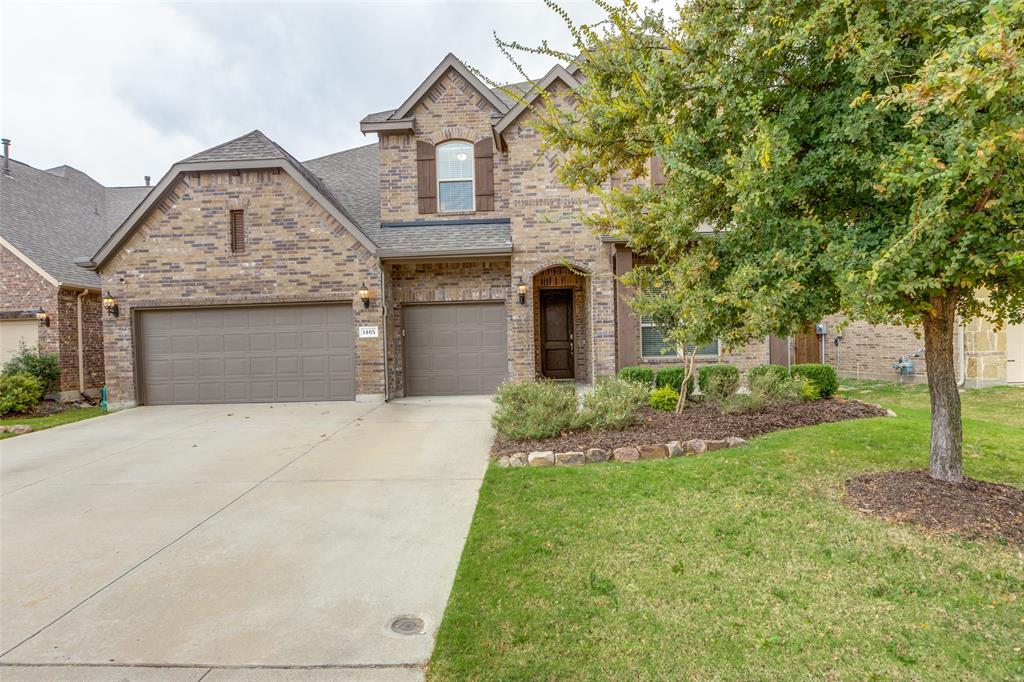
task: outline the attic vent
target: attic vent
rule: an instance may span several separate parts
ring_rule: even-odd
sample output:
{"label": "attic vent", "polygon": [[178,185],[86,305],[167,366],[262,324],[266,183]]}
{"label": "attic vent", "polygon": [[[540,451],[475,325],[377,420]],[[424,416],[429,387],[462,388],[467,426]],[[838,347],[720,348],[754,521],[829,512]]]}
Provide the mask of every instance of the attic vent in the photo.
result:
{"label": "attic vent", "polygon": [[231,252],[238,253],[244,252],[245,248],[245,235],[244,210],[230,210],[230,234]]}

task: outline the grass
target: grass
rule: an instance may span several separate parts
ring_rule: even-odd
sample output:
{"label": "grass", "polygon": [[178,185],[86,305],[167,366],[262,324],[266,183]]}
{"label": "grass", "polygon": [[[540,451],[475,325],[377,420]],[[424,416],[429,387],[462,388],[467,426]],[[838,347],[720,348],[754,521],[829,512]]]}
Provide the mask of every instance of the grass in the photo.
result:
{"label": "grass", "polygon": [[[861,471],[926,467],[929,429],[927,388],[846,382],[845,394],[892,408],[899,417],[863,420],[784,431],[751,440],[749,447],[676,460],[548,469],[489,469],[429,669],[429,680],[1003,680],[1024,678],[1024,550],[995,543],[966,541],[864,516],[841,504],[843,480]],[[964,393],[965,468],[972,477],[1024,486],[1024,388],[998,388]]]}
{"label": "grass", "polygon": [[[20,418],[16,417],[0,419],[0,425],[7,426],[18,424],[24,424],[32,426],[34,431],[38,431],[103,415],[104,413],[101,407],[78,408],[70,409],[47,416],[30,418]],[[16,435],[9,432],[0,434],[0,439],[10,438]]]}

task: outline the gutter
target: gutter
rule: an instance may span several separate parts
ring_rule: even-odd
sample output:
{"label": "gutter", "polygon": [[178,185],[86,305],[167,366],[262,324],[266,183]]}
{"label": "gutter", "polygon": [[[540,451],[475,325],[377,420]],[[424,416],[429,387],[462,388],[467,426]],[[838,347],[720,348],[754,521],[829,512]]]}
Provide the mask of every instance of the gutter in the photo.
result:
{"label": "gutter", "polygon": [[964,387],[966,379],[966,359],[965,336],[965,328],[961,320],[961,324],[957,325],[957,330],[958,342],[956,342],[958,349],[959,357],[958,372],[960,376],[957,380],[957,387]]}
{"label": "gutter", "polygon": [[381,324],[382,328],[383,352],[384,376],[384,402],[390,402],[389,377],[389,368],[388,345],[389,341],[387,321],[388,317],[387,302],[385,291],[385,280],[384,269],[378,260],[379,265],[380,279],[380,299],[382,311],[382,320]]}

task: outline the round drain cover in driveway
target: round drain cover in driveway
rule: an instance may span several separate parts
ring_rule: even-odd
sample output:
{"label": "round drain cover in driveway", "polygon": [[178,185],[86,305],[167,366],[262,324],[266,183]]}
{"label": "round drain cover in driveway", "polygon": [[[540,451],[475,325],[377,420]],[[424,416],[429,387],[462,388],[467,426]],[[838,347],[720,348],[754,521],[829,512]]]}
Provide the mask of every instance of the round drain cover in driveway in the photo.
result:
{"label": "round drain cover in driveway", "polygon": [[390,628],[393,632],[404,635],[416,635],[423,634],[425,625],[423,619],[415,616],[400,616],[395,618],[391,621]]}

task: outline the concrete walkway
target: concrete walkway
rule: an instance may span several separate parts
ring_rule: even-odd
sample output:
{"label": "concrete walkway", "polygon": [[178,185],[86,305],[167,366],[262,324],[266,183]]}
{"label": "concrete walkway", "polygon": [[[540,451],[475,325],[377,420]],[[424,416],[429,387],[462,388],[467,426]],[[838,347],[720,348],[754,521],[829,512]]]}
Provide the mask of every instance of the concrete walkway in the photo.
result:
{"label": "concrete walkway", "polygon": [[[0,677],[4,680],[333,680],[420,680],[448,597],[487,461],[490,404],[486,398],[405,399],[387,404],[328,403],[140,408],[0,442]],[[389,626],[398,615],[423,619],[424,634],[398,635]]]}

